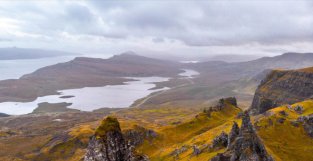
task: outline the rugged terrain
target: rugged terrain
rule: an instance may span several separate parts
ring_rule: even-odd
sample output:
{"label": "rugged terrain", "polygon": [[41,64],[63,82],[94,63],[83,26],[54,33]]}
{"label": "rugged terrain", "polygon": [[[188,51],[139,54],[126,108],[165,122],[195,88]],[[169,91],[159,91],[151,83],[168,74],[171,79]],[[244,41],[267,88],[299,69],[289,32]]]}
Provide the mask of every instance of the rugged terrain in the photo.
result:
{"label": "rugged terrain", "polygon": [[[249,107],[256,88],[260,81],[269,70],[267,69],[278,68],[291,69],[307,67],[313,64],[313,53],[302,54],[296,53],[287,53],[279,56],[262,58],[251,61],[230,63],[219,61],[214,61],[194,63],[181,63],[149,58],[130,53],[126,53],[106,59],[89,58],[79,57],[71,61],[42,68],[32,73],[23,76],[19,79],[4,80],[0,82],[0,102],[27,102],[35,100],[37,97],[54,94],[58,94],[58,90],[79,88],[86,87],[93,87],[122,84],[127,81],[130,81],[124,77],[134,77],[163,76],[172,78],[169,81],[158,83],[156,88],[169,87],[174,87],[174,88],[152,98],[140,106],[160,105],[165,103],[172,104],[184,104],[185,101],[194,102],[193,106],[216,100],[221,97],[235,96],[241,100],[241,104],[246,108]],[[178,79],[178,73],[182,72],[182,69],[193,69],[201,73],[191,81]]]}
{"label": "rugged terrain", "polygon": [[[143,105],[154,104],[159,105],[165,103],[174,105],[182,103],[183,105],[188,99],[188,102],[194,102],[193,106],[213,101],[222,97],[236,96],[240,101],[241,106],[246,109],[250,107],[255,91],[262,79],[273,69],[296,69],[310,67],[313,65],[313,53],[286,53],[281,55],[273,57],[264,57],[252,61],[231,63],[220,61],[213,61],[203,62],[184,64],[184,68],[192,69],[201,73],[193,79],[193,83],[191,84],[169,90],[156,97],[150,99]],[[174,84],[183,84],[187,83],[176,79],[172,79],[168,82],[160,83],[166,86]]]}
{"label": "rugged terrain", "polygon": [[[154,161],[180,160],[184,161],[201,160],[228,160],[232,158],[239,160],[243,158],[253,159],[282,161],[313,160],[311,153],[313,145],[313,101],[310,96],[312,82],[311,77],[312,68],[293,70],[275,70],[264,79],[260,85],[258,90],[266,84],[267,93],[278,93],[278,100],[283,100],[281,104],[276,104],[256,115],[250,116],[242,109],[246,109],[244,102],[250,98],[240,94],[240,98],[228,97],[231,93],[238,97],[237,88],[247,88],[253,86],[252,79],[257,82],[267,75],[268,71],[255,74],[248,74],[243,78],[237,79],[235,74],[223,76],[227,72],[228,65],[223,66],[222,73],[219,77],[216,70],[221,62],[211,63],[211,71],[207,73],[205,67],[196,66],[201,64],[185,65],[200,72],[199,76],[192,79],[186,79],[182,80],[174,77],[167,82],[157,83],[157,88],[170,85],[173,89],[160,93],[155,93],[134,103],[133,108],[123,109],[101,109],[91,112],[82,112],[64,108],[65,104],[42,104],[31,114],[19,116],[12,116],[0,117],[0,160],[26,160],[39,161],[46,160],[73,161],[82,160],[87,155],[90,160],[100,152],[93,149],[100,149],[104,152],[110,147],[118,148],[124,156],[136,156]],[[89,62],[89,58],[78,58],[74,64],[81,61],[87,69],[85,59]],[[173,71],[168,71],[168,76],[179,71],[174,63]],[[119,56],[111,59],[115,64],[121,60]],[[208,79],[215,76],[218,81],[210,83]],[[112,116],[118,120],[106,120],[107,116]],[[39,69],[38,76],[44,77]],[[217,98],[222,95],[227,95],[223,99]],[[50,70],[48,66],[48,71],[52,73],[57,70]],[[245,74],[240,71],[236,71],[242,76]],[[117,141],[111,146],[111,140]],[[105,60],[95,59],[101,63]],[[117,156],[113,152],[109,156]],[[134,55],[125,55],[130,58]],[[285,103],[288,99],[292,102]],[[67,62],[65,66],[71,66]],[[259,97],[257,91],[255,97]],[[56,110],[50,110],[52,106]],[[113,123],[113,129],[109,122]],[[56,64],[53,68],[58,68]]]}
{"label": "rugged terrain", "polygon": [[313,96],[313,67],[309,68],[294,70],[274,70],[270,73],[267,76],[261,83],[256,90],[251,109],[252,112],[257,114],[262,113],[272,108],[285,104],[290,104],[302,101],[309,98]]}

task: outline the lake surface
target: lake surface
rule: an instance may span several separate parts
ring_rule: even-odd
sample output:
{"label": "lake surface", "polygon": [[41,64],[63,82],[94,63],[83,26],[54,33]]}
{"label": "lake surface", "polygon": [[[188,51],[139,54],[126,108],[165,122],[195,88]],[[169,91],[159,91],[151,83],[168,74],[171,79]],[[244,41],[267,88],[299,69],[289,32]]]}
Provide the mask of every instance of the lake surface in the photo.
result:
{"label": "lake surface", "polygon": [[198,75],[200,74],[200,73],[194,70],[188,69],[184,69],[183,68],[184,72],[179,74],[179,76],[181,76],[189,78],[193,78]]}
{"label": "lake surface", "polygon": [[[62,103],[60,102],[73,103],[68,108],[76,109],[84,111],[90,111],[101,108],[106,107],[116,107],[123,108],[128,107],[136,100],[144,97],[148,95],[153,92],[161,90],[165,90],[169,88],[165,88],[156,90],[149,90],[155,86],[154,82],[159,82],[166,81],[170,78],[158,77],[143,77],[141,78],[132,78],[137,80],[135,81],[125,82],[127,83],[123,85],[111,85],[100,87],[87,87],[78,89],[62,90],[60,95],[51,95],[42,97],[38,97],[35,101],[31,102],[22,103],[18,102],[6,102],[0,103],[0,112],[12,115],[17,115],[30,113],[36,108],[38,104],[43,102],[54,103]],[[75,97],[64,98],[67,96],[73,96]],[[62,98],[59,97],[65,96]]]}
{"label": "lake surface", "polygon": [[[159,77],[136,77],[134,81],[129,81],[122,85],[111,85],[100,87],[89,87],[77,89],[61,90],[59,95],[53,95],[38,97],[35,101],[23,103],[21,102],[6,102],[0,103],[0,113],[4,113],[12,115],[18,115],[31,113],[36,107],[37,109],[39,103],[47,102],[50,103],[60,103],[64,102],[73,104],[67,107],[69,108],[76,109],[83,111],[91,111],[105,107],[125,108],[128,107],[137,100],[145,97],[154,92],[169,89],[167,88],[152,90],[150,89],[155,87],[155,82],[161,82],[169,80],[169,78]],[[0,60],[0,71],[1,73],[0,80],[9,79],[15,79],[20,77],[25,74],[32,72],[42,67],[71,60],[76,56],[68,56],[64,57],[60,57],[36,59],[24,60]],[[184,69],[184,72],[179,74],[183,79],[187,78],[189,79],[199,74],[197,71],[186,69]],[[98,55],[93,57],[99,57]]]}

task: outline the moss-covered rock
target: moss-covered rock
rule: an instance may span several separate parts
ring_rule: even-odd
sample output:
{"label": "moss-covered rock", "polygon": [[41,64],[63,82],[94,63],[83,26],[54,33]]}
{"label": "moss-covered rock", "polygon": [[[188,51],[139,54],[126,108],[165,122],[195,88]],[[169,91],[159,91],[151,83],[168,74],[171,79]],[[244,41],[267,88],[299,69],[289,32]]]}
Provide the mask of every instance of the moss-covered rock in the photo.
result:
{"label": "moss-covered rock", "polygon": [[113,131],[120,132],[121,132],[120,124],[119,123],[117,119],[118,118],[116,118],[109,116],[106,119],[102,120],[102,121],[99,127],[97,128],[95,133],[96,137],[106,137],[107,132]]}

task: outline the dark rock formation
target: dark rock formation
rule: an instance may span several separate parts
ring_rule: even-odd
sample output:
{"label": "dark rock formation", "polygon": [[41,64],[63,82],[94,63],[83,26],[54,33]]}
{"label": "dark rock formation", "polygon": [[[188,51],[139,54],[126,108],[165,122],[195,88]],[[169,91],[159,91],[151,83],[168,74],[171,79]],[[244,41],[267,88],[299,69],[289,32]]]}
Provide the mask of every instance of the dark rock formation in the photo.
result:
{"label": "dark rock formation", "polygon": [[298,113],[298,114],[302,114],[303,112],[303,107],[301,105],[297,105],[294,109],[294,111]]}
{"label": "dark rock formation", "polygon": [[313,138],[313,117],[309,117],[304,123],[303,125],[304,129],[309,136]]}
{"label": "dark rock formation", "polygon": [[296,120],[299,122],[303,123],[303,127],[305,131],[309,136],[313,138],[313,115],[308,115],[310,116],[301,116]]}
{"label": "dark rock formation", "polygon": [[[211,161],[273,161],[273,160],[266,151],[266,150],[264,146],[261,142],[254,130],[252,125],[250,121],[250,118],[247,112],[245,112],[242,119],[242,125],[239,131],[239,135],[231,142],[229,142],[229,145],[227,151],[222,154],[218,154],[218,155],[211,159]],[[237,129],[236,125],[233,125],[234,129]]]}
{"label": "dark rock formation", "polygon": [[230,143],[231,143],[236,139],[240,132],[240,130],[238,124],[235,122],[234,122],[231,130],[228,136],[227,147],[228,148],[230,147]]}
{"label": "dark rock formation", "polygon": [[283,124],[284,123],[286,119],[284,118],[279,118],[278,117],[277,122]]}
{"label": "dark rock formation", "polygon": [[279,114],[285,117],[286,116],[287,116],[289,115],[285,112],[287,111],[281,110],[283,111],[279,111]]}
{"label": "dark rock formation", "polygon": [[198,156],[201,152],[201,150],[195,145],[192,146],[193,150],[193,154],[194,156]]}
{"label": "dark rock formation", "polygon": [[259,114],[264,112],[275,107],[285,104],[291,104],[305,100],[311,98],[313,94],[313,68],[304,68],[306,69],[294,70],[287,70],[283,71],[279,70],[274,70],[270,73],[267,76],[261,83],[258,87],[255,93],[252,104],[250,109],[251,113],[255,114]]}
{"label": "dark rock formation", "polygon": [[157,133],[155,131],[147,129],[143,127],[136,125],[135,125],[133,129],[126,130],[124,133],[124,136],[126,140],[127,140],[129,144],[133,146],[137,146],[141,144],[146,140],[152,141],[153,138],[157,137]]}
{"label": "dark rock formation", "polygon": [[228,103],[234,106],[237,106],[237,101],[235,97],[229,97],[227,98],[223,98],[218,101],[217,107],[224,107],[226,103]]}
{"label": "dark rock formation", "polygon": [[170,153],[171,156],[174,156],[175,159],[178,159],[180,154],[188,150],[188,146],[184,145],[180,148],[176,148],[173,152]]}
{"label": "dark rock formation", "polygon": [[102,121],[101,125],[98,127],[94,136],[92,136],[87,149],[87,152],[84,158],[85,161],[140,161],[138,160],[143,161],[147,160],[147,158],[143,156],[137,155],[133,149],[132,146],[127,145],[123,135],[120,128],[119,123],[116,118],[108,117],[106,119]]}
{"label": "dark rock formation", "polygon": [[228,105],[232,105],[236,107],[237,107],[237,101],[235,97],[227,97],[229,98],[225,98],[219,99],[219,100],[216,105],[212,106],[207,109],[204,109],[204,111],[202,111],[208,115],[209,118],[211,114],[211,112],[216,111],[220,111],[224,109],[227,105],[228,103]]}
{"label": "dark rock formation", "polygon": [[220,135],[215,138],[214,139],[212,143],[211,148],[220,148],[227,147],[228,143],[228,135],[223,131]]}

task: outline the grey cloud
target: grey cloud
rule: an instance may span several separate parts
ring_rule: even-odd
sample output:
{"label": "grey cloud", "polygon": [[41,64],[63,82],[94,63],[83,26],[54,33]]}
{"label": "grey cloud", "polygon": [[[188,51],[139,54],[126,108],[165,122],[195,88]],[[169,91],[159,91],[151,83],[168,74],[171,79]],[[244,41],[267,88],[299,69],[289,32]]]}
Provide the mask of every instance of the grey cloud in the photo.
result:
{"label": "grey cloud", "polygon": [[114,28],[128,35],[139,36],[143,35],[148,36],[166,37],[172,39],[177,39],[182,41],[189,45],[196,46],[225,45],[235,45],[253,42],[262,43],[285,43],[302,40],[305,41],[312,41],[312,37],[313,17],[309,5],[304,1],[299,3],[289,2],[282,4],[275,2],[271,3],[262,1],[250,2],[246,1],[232,2],[227,1],[217,2],[205,2],[201,1],[197,3],[186,2],[182,4],[170,2],[168,3],[156,3],[155,5],[137,4],[137,6],[133,4],[122,5],[112,4],[112,7],[121,7],[123,13],[107,17],[104,11],[102,15],[114,23]]}
{"label": "grey cloud", "polygon": [[0,7],[0,12],[2,16],[16,19],[21,21],[20,28],[23,32],[44,35],[48,37],[57,37],[60,33],[65,32],[74,35],[85,35],[108,38],[128,40],[129,37],[141,38],[146,37],[153,37],[152,42],[159,43],[165,43],[164,39],[181,41],[189,46],[228,46],[255,43],[267,45],[270,44],[285,44],[297,42],[313,42],[313,17],[312,2],[306,1],[288,1],[284,3],[277,1],[180,1],[174,1],[103,1],[95,0],[97,1],[57,1],[53,9],[43,3],[36,3],[34,6],[29,3],[19,3],[5,7]]}

